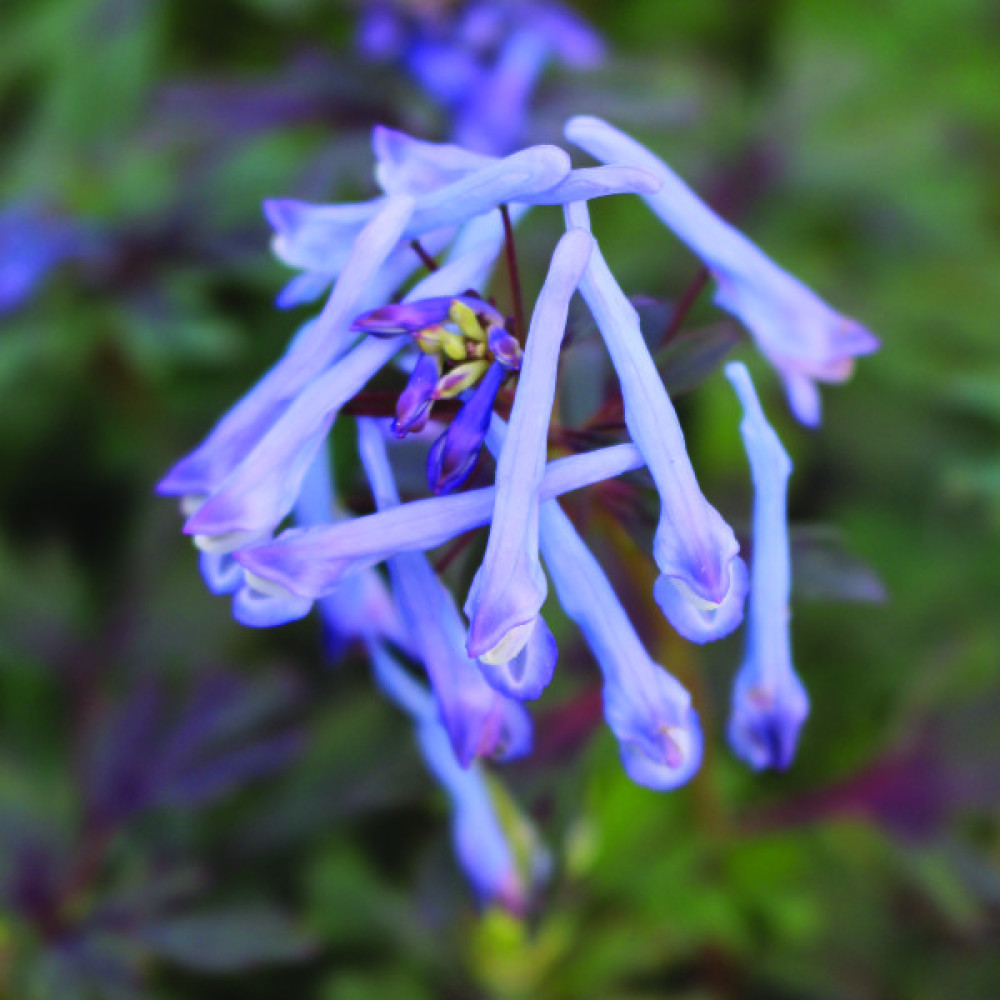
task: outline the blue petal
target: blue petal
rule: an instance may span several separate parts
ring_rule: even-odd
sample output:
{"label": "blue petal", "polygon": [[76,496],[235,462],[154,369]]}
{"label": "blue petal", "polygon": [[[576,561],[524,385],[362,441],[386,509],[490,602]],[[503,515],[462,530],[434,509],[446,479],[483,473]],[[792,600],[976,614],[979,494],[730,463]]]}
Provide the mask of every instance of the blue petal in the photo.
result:
{"label": "blue petal", "polygon": [[[318,598],[330,592],[345,575],[379,562],[396,552],[428,550],[444,543],[456,535],[489,523],[495,504],[495,487],[487,487],[452,496],[428,498],[327,527],[285,530],[278,539],[241,550],[235,557],[247,570],[303,596]],[[558,459],[548,464],[538,493],[541,501],[621,474],[643,464],[635,446],[625,444]]]}
{"label": "blue petal", "polygon": [[541,544],[543,557],[564,610],[579,625],[604,676],[605,716],[620,745],[623,766],[633,780],[656,790],[670,790],[689,780],[701,763],[702,740],[699,723],[686,690],[665,670],[650,659],[601,568],[556,502],[551,500],[541,507]]}
{"label": "blue petal", "polygon": [[544,473],[549,422],[554,398],[559,354],[571,299],[594,247],[591,235],[579,230],[572,230],[563,236],[556,248],[531,321],[508,430],[497,462],[494,518],[483,562],[464,608],[471,621],[468,647],[470,655],[500,663],[515,658],[530,634],[530,627],[545,599],[547,588],[538,560],[538,514],[539,490]]}
{"label": "blue petal", "polygon": [[738,362],[726,366],[726,373],[742,403],[744,415],[741,427],[755,488],[754,513],[754,549],[745,658],[734,685],[729,737],[735,752],[755,768],[787,768],[793,759],[800,729],[809,712],[808,697],[792,666],[789,629],[790,563],[786,507],[787,483],[792,465],[778,437],[765,418],[746,367]]}
{"label": "blue petal", "polygon": [[[741,619],[746,577],[738,556],[739,546],[731,529],[702,494],[686,450],[682,429],[641,333],[638,314],[616,282],[598,249],[594,249],[579,288],[600,330],[620,380],[627,428],[644,458],[662,502],[661,514],[654,541],[654,557],[663,576],[656,594],[667,617],[682,634],[701,642],[719,638],[734,629]],[[589,225],[585,206],[573,205],[566,214],[570,225]]]}

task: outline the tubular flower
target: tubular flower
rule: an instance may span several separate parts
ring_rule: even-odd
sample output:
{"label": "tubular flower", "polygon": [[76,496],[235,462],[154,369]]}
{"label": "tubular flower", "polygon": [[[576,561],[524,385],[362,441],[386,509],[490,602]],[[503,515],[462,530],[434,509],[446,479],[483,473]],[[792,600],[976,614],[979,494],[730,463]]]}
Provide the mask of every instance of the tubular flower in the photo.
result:
{"label": "tubular flower", "polygon": [[753,523],[754,546],[745,659],[735,682],[728,736],[736,754],[755,768],[788,768],[794,756],[799,731],[809,712],[808,697],[792,666],[789,631],[790,558],[786,514],[786,491],[792,463],[764,415],[745,365],[731,362],[725,371],[740,399],[745,413],[740,427],[750,463],[755,492]]}
{"label": "tubular flower", "polygon": [[[393,555],[388,562],[394,596],[414,647],[427,670],[443,722],[459,762],[466,767],[475,757],[483,755],[512,758],[529,752],[531,740],[531,723],[523,707],[493,690],[482,677],[474,660],[466,655],[464,629],[453,599],[422,554],[409,552]],[[399,500],[380,427],[375,420],[358,420],[360,455],[379,510],[398,506]]]}
{"label": "tubular flower", "polygon": [[507,832],[485,774],[478,762],[463,768],[456,758],[447,733],[440,723],[433,698],[422,686],[408,675],[381,643],[371,643],[369,652],[376,681],[387,696],[413,718],[421,752],[429,768],[451,799],[453,811],[452,828],[456,856],[483,904],[500,906],[516,915],[523,915],[528,908],[533,890],[546,876],[550,867],[549,856],[522,819],[513,832],[528,850],[519,852]]}
{"label": "tubular flower", "polygon": [[534,89],[547,64],[553,60],[582,70],[597,65],[603,57],[603,45],[596,33],[568,8],[555,3],[494,1],[461,4],[458,10],[450,11],[426,7],[405,12],[399,3],[380,2],[367,5],[358,36],[359,49],[372,59],[400,61],[424,91],[452,114],[454,136],[465,146],[484,152],[503,153],[522,140],[527,124],[527,114]]}
{"label": "tubular flower", "polygon": [[[621,384],[626,426],[646,462],[661,499],[661,514],[654,541],[654,557],[661,572],[654,594],[660,606],[676,630],[691,641],[704,642],[729,634],[740,622],[747,585],[746,567],[738,555],[739,547],[733,532],[702,494],[689,459],[679,421],[642,336],[637,313],[616,282],[596,245],[580,283],[580,290],[603,337]],[[567,209],[568,224],[590,229],[586,205],[578,204]]]}
{"label": "tubular flower", "polygon": [[334,361],[350,345],[349,322],[370,300],[366,299],[366,289],[375,282],[380,268],[400,238],[401,232],[413,210],[413,200],[405,196],[387,202],[358,235],[334,291],[320,316],[304,326],[281,359],[269,372],[219,423],[202,445],[175,465],[157,487],[161,494],[206,498],[217,490],[260,442],[270,428],[288,409],[292,401],[315,376]]}
{"label": "tubular flower", "polygon": [[837,313],[797,279],[779,267],[744,236],[717,216],[662,162],[634,140],[600,119],[583,116],[571,119],[564,130],[568,139],[601,161],[633,165],[655,174],[662,184],[658,192],[643,196],[652,210],[702,259],[717,283],[715,302],[738,318],[752,334],[758,346],[782,377],[792,410],[801,422],[813,427],[820,422],[821,403],[815,382],[842,382],[850,377],[855,356],[870,354],[880,347],[877,338],[857,322]]}
{"label": "tubular flower", "polygon": [[[417,500],[373,514],[316,527],[288,529],[276,538],[236,552],[235,561],[254,576],[287,589],[294,594],[315,600],[331,594],[343,579],[403,551],[422,551],[437,547],[457,535],[489,523],[495,507],[496,487],[486,487],[460,494]],[[624,444],[551,461],[546,467],[538,492],[541,501],[621,474],[642,466],[642,459],[634,445]]]}
{"label": "tubular flower", "polygon": [[541,551],[563,609],[580,627],[604,676],[604,703],[606,720],[619,742],[623,766],[634,782],[659,790],[670,790],[688,781],[700,765],[702,746],[701,729],[689,695],[677,680],[650,659],[601,568],[555,500],[541,505]]}
{"label": "tubular flower", "polygon": [[553,254],[551,266],[537,302],[528,333],[524,358],[508,430],[497,461],[495,509],[485,556],[464,608],[471,621],[468,644],[469,654],[490,663],[504,663],[514,659],[528,641],[548,589],[538,561],[538,493],[544,473],[548,427],[555,394],[558,357],[567,318],[569,303],[589,258],[594,241],[588,233],[574,229],[562,237]]}
{"label": "tubular flower", "polygon": [[[875,348],[871,336],[837,316],[704,207],[659,161],[601,121],[580,118],[570,122],[566,133],[605,164],[576,170],[563,150],[540,145],[497,159],[485,138],[474,151],[376,127],[373,137],[380,196],[362,204],[315,206],[282,199],[266,203],[277,256],[301,272],[282,298],[298,302],[334,284],[322,312],[302,328],[273,369],[159,485],[160,492],[179,496],[210,590],[232,595],[235,618],[261,628],[303,617],[318,602],[330,643],[363,642],[385,694],[413,717],[422,754],[452,800],[455,852],[483,902],[523,914],[545,866],[535,843],[526,853],[519,829],[477,757],[514,758],[530,751],[533,723],[523,702],[540,697],[553,677],[559,648],[541,612],[550,587],[591,648],[603,678],[604,713],[629,778],[661,792],[685,784],[701,765],[703,734],[688,691],[649,656],[602,569],[555,499],[562,494],[646,466],[661,502],[652,551],[659,573],[653,596],[678,633],[700,644],[728,634],[740,623],[750,588],[745,658],[735,681],[729,737],[737,754],[756,768],[789,766],[809,703],[792,667],[788,629],[789,563],[784,497],[791,464],[763,415],[744,367],[726,368],[744,408],[742,428],[755,488],[752,582],[734,534],[700,489],[674,407],[644,340],[637,312],[617,283],[590,230],[588,199],[624,193],[639,194],[704,258],[719,284],[718,302],[742,318],[783,377],[795,410],[804,420],[819,415],[814,381],[845,378],[853,356]],[[550,429],[570,302],[577,290],[590,310],[620,383],[627,443],[547,460],[548,442],[572,452],[612,429],[597,398],[584,425]],[[542,42],[527,22],[503,27],[490,80],[468,101],[488,100],[475,125],[495,133],[496,148],[507,144],[503,123],[491,123],[497,93],[522,106],[555,38]],[[513,226],[532,206],[562,206],[567,229],[554,251],[526,331]],[[356,517],[338,506],[330,469],[328,434],[341,412],[357,417],[358,451],[377,512]],[[444,578],[469,539],[456,537],[486,525],[490,531],[461,615]],[[489,298],[488,276],[503,250],[513,319]],[[485,446],[496,460],[494,485],[459,494]],[[638,513],[639,485],[625,482],[603,492],[612,509]],[[392,360],[395,403],[365,385]],[[398,650],[427,672],[427,688],[395,662]],[[453,540],[435,570],[425,553]],[[393,464],[405,492],[426,495],[401,504]],[[409,276],[421,261],[431,273],[413,284]],[[413,481],[422,465],[432,497]],[[289,514],[296,526],[273,537]],[[598,392],[605,379],[586,372]],[[374,568],[387,563],[389,585]]]}

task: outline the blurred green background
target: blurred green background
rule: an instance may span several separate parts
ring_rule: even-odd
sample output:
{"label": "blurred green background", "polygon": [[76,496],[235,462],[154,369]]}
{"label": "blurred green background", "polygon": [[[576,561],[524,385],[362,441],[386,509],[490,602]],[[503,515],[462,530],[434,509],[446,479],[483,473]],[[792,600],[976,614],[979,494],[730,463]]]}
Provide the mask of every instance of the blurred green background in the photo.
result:
{"label": "blurred green background", "polygon": [[[741,639],[695,649],[646,617],[640,627],[657,657],[692,686],[707,728],[707,763],[689,788],[659,796],[627,781],[610,734],[586,721],[595,677],[581,644],[565,633],[561,686],[538,705],[539,757],[506,770],[512,792],[555,855],[553,877],[529,920],[478,912],[450,854],[446,802],[423,772],[406,720],[374,694],[359,656],[329,669],[314,620],[261,633],[234,624],[226,601],[207,594],[171,503],[153,498],[154,482],[273,361],[308,310],[282,314],[271,303],[289,274],[270,258],[260,201],[272,195],[343,201],[373,194],[368,132],[375,120],[440,139],[444,121],[399,72],[352,55],[353,9],[323,0],[5,0],[0,10],[0,206],[21,206],[61,231],[73,247],[30,297],[0,313],[0,992],[12,998],[479,998],[749,1000],[991,1000],[1000,994],[1000,88],[1000,5],[994,0],[625,0],[575,5],[609,40],[610,60],[596,73],[546,75],[531,138],[554,140],[569,113],[602,113],[642,137],[769,253],[884,341],[848,385],[824,391],[825,425],[807,433],[789,419],[774,379],[759,365],[766,406],[796,463],[790,505],[798,543],[793,649],[814,710],[788,774],[748,774],[723,746],[728,684],[740,658]],[[674,299],[698,265],[634,203],[594,208],[605,253],[627,291]],[[705,490],[739,524],[749,513],[747,474],[729,387],[716,375],[683,401],[682,413]],[[641,616],[643,573],[609,522],[597,543],[616,554],[623,597]],[[171,737],[208,704],[212,721],[190,760],[171,756]],[[523,248],[530,287],[559,220],[532,227],[541,249]],[[703,295],[688,320],[694,330],[721,319]],[[148,787],[137,763],[153,759],[170,778]]]}

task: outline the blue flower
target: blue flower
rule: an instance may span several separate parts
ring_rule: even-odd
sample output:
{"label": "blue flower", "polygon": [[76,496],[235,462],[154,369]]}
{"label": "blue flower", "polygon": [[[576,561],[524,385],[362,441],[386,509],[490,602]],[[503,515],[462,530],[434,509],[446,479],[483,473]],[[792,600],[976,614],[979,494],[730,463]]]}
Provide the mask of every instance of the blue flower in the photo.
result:
{"label": "blue flower", "polygon": [[[621,189],[649,190],[658,183],[642,171],[602,168],[606,173],[569,171],[569,159],[563,151],[542,145],[465,172],[457,179],[416,195],[399,193],[359,206],[302,207],[286,203],[278,214],[286,227],[280,234],[288,248],[303,246],[321,256],[347,243],[352,248],[321,316],[302,330],[278,364],[220,423],[201,447],[175,466],[159,485],[160,492],[190,497],[185,509],[192,512],[184,528],[200,546],[224,553],[266,536],[291,509],[306,469],[339,409],[404,345],[397,340],[366,339],[352,350],[354,320],[377,291],[383,302],[389,295],[378,273],[402,240],[469,222],[477,237],[463,255],[421,281],[406,298],[412,302],[439,297],[480,284],[498,254],[500,232],[477,226],[477,217],[510,199],[559,204],[569,198],[597,196]],[[427,157],[429,144],[417,144]],[[447,160],[450,151],[437,152]]]}
{"label": "blue flower", "polygon": [[369,302],[364,296],[394,247],[414,209],[413,199],[403,196],[389,200],[356,237],[348,261],[328,302],[320,316],[304,326],[281,359],[245,397],[224,416],[202,445],[175,465],[157,487],[161,494],[193,497],[204,500],[217,491],[263,439],[279,418],[287,414],[291,403],[304,387],[341,355],[351,342],[350,323]]}
{"label": "blue flower", "polygon": [[421,751],[429,768],[453,801],[452,831],[456,855],[482,904],[501,906],[516,915],[523,915],[528,908],[533,890],[546,876],[550,867],[549,857],[523,821],[512,831],[527,850],[518,853],[504,826],[485,774],[478,763],[463,768],[456,758],[447,733],[440,723],[432,696],[407,674],[382,644],[370,643],[369,649],[374,675],[383,692],[413,718]]}
{"label": "blue flower", "polygon": [[745,659],[735,681],[728,737],[736,753],[754,768],[787,768],[793,759],[800,729],[809,712],[808,697],[791,664],[789,625],[790,561],[786,512],[787,481],[792,468],[790,459],[764,415],[745,366],[737,362],[726,366],[726,374],[740,398],[744,412],[741,429],[750,463],[755,490],[753,525],[754,544]]}
{"label": "blue flower", "polygon": [[368,4],[358,34],[359,49],[371,58],[401,62],[424,91],[451,114],[453,137],[464,146],[484,153],[505,153],[521,141],[527,129],[527,113],[537,82],[548,63],[553,60],[581,69],[592,68],[603,59],[603,45],[596,33],[568,8],[555,3],[490,1],[464,4],[452,12],[429,6],[404,14],[399,4],[382,3]]}
{"label": "blue flower", "polygon": [[[398,339],[368,338],[319,374],[301,367],[293,356],[296,345],[241,403],[225,417],[204,445],[174,469],[160,485],[160,492],[211,494],[196,507],[183,528],[203,546],[212,545],[233,551],[249,541],[266,537],[292,508],[307,468],[328,431],[338,410],[361,389],[374,374],[404,346]],[[425,277],[408,296],[417,300],[481,282],[496,256],[497,247],[483,241],[458,260]],[[303,384],[295,396],[285,398],[285,387],[295,381]],[[345,282],[346,270],[336,288]]]}
{"label": "blue flower", "polygon": [[[642,337],[638,314],[618,285],[599,250],[595,246],[579,287],[604,339],[621,384],[625,421],[630,435],[641,452],[658,491],[662,506],[652,552],[661,574],[655,588],[655,598],[675,629],[691,641],[704,642],[729,634],[741,620],[747,584],[746,567],[738,555],[739,547],[733,532],[702,494],[686,451],[683,435],[677,416]],[[576,204],[567,208],[568,225],[590,229],[586,205]]]}
{"label": "blue flower", "polygon": [[[465,650],[465,629],[452,597],[421,553],[405,552],[393,555],[387,562],[395,601],[414,645],[427,671],[441,717],[459,762],[467,767],[476,756],[516,757],[529,752],[531,740],[531,720],[521,705],[491,688]],[[375,420],[358,420],[359,453],[380,511],[398,506],[399,501],[380,426]]]}
{"label": "blue flower", "polygon": [[593,240],[590,234],[576,229],[563,236],[556,248],[531,321],[508,430],[497,461],[495,509],[484,561],[474,580],[464,609],[471,620],[468,642],[469,654],[491,663],[507,663],[523,649],[534,628],[536,618],[546,596],[547,587],[538,560],[538,492],[544,475],[548,429],[555,393],[559,352],[567,319],[569,303],[590,256]]}
{"label": "blue flower", "polygon": [[689,695],[682,685],[649,657],[602,570],[555,500],[543,503],[540,513],[540,539],[542,554],[564,611],[576,622],[587,641],[604,676],[604,715],[619,743],[623,766],[633,781],[656,790],[670,790],[688,781],[701,764],[702,740],[700,726]]}
{"label": "blue flower", "polygon": [[[421,499],[376,513],[321,526],[288,529],[276,538],[240,550],[234,556],[239,565],[254,576],[301,596],[317,600],[332,593],[341,581],[400,552],[430,550],[458,535],[489,523],[495,508],[496,487],[486,487],[454,495]],[[623,444],[554,460],[547,465],[538,492],[540,502],[641,467],[643,460],[633,444]]]}
{"label": "blue flower", "polygon": [[601,120],[586,116],[570,119],[565,130],[566,137],[602,162],[634,165],[656,175],[662,183],[659,192],[643,196],[652,210],[702,259],[717,283],[716,303],[742,321],[783,380],[793,413],[804,423],[813,427],[820,422],[820,398],[815,382],[843,382],[851,376],[854,357],[874,352],[880,346],[877,338],[856,321],[838,314],[801,282],[776,265],[749,240],[713,213],[668,167],[631,138]]}

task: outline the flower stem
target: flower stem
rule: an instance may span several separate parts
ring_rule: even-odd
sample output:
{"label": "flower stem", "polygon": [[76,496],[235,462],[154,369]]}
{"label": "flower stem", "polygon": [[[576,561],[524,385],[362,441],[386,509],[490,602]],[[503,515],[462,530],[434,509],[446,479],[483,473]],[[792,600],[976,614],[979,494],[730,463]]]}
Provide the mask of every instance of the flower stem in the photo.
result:
{"label": "flower stem", "polygon": [[703,265],[698,271],[691,283],[685,289],[672,312],[671,317],[660,338],[660,345],[667,345],[680,329],[685,319],[701,293],[707,285],[710,275],[708,270]]}
{"label": "flower stem", "polygon": [[437,271],[439,266],[435,259],[427,252],[418,239],[414,239],[410,241],[410,245],[426,268],[431,272]]}
{"label": "flower stem", "polygon": [[505,255],[511,296],[513,301],[514,321],[515,328],[514,335],[523,346],[525,340],[526,332],[523,303],[512,223],[507,205],[500,205],[499,209],[503,222],[505,242]]}

